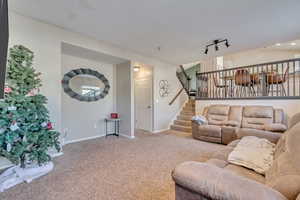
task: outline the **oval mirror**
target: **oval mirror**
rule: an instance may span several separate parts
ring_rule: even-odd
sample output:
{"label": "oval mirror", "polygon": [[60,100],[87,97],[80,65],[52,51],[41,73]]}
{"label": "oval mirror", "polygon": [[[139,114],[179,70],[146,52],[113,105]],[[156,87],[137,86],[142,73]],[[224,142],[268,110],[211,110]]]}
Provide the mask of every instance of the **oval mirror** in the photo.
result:
{"label": "oval mirror", "polygon": [[74,98],[81,101],[88,101],[86,102],[96,101],[100,99],[105,97],[108,93],[110,88],[108,80],[106,79],[104,75],[99,73],[99,72],[89,69],[84,69],[79,69],[73,70],[65,74],[65,75],[62,81],[62,83],[65,93],[69,95],[72,98]]}

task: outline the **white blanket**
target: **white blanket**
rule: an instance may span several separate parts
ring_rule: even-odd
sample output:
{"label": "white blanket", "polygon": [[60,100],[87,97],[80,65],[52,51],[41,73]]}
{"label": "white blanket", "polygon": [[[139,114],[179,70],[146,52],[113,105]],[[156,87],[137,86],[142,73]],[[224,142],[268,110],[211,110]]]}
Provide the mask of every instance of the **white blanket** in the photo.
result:
{"label": "white blanket", "polygon": [[20,166],[15,166],[8,169],[1,174],[0,175],[0,192],[4,192],[3,191],[23,182],[27,182],[28,183],[35,179],[36,179],[52,171],[54,166],[52,162],[50,162],[45,165],[40,166],[36,165],[33,165],[28,167],[24,169],[20,168]]}
{"label": "white blanket", "polygon": [[275,150],[275,144],[272,143],[265,139],[260,138],[252,136],[246,136],[248,137],[243,137],[241,140],[234,149],[229,155],[228,160],[230,163],[246,167],[247,168],[252,169],[261,174],[265,174],[265,173],[270,167],[272,165],[274,152]]}
{"label": "white blanket", "polygon": [[200,125],[208,124],[207,120],[204,116],[200,115],[195,115],[197,116],[193,116],[192,119],[194,121],[195,121]]}

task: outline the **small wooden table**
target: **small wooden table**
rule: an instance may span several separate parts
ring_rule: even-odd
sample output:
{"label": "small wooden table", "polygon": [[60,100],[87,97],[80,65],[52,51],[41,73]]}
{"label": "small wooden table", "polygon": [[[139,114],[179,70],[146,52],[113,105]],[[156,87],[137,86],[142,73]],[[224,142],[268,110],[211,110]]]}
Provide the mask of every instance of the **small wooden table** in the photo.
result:
{"label": "small wooden table", "polygon": [[[121,119],[119,118],[105,118],[106,130],[106,136],[105,134],[106,138],[108,136],[115,136],[119,137],[120,127],[120,123]],[[114,123],[114,132],[110,133],[108,133],[108,123],[110,122]]]}

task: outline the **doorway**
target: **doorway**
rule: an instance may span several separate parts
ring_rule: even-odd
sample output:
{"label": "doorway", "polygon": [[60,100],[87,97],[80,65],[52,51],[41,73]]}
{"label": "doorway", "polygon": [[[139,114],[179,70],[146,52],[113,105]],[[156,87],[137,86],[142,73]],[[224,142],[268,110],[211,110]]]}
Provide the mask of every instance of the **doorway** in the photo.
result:
{"label": "doorway", "polygon": [[147,131],[152,132],[153,130],[153,67],[142,64],[137,64],[139,65],[134,65],[134,77],[135,99],[135,129],[138,129]]}

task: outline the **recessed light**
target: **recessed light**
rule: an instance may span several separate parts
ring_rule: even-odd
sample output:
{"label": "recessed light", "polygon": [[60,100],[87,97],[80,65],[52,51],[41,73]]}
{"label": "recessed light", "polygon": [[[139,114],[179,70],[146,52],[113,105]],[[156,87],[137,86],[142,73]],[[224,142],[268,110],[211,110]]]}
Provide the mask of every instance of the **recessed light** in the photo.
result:
{"label": "recessed light", "polygon": [[289,45],[295,46],[296,44],[297,43],[293,42]]}
{"label": "recessed light", "polygon": [[281,46],[281,44],[279,43],[274,44],[277,46]]}

